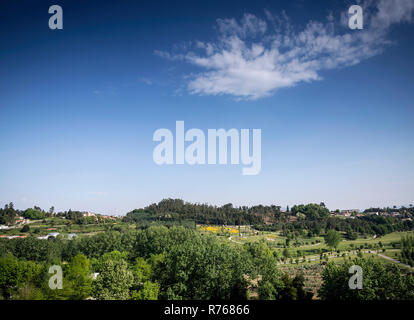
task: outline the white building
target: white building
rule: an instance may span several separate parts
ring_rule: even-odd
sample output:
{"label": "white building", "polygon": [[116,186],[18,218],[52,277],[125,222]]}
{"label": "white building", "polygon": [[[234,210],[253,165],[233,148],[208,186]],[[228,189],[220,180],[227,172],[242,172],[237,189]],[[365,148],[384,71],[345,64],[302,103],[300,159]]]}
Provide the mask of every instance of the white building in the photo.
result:
{"label": "white building", "polygon": [[47,235],[47,239],[48,238],[52,237],[55,238],[61,233],[55,232],[54,233],[50,233]]}

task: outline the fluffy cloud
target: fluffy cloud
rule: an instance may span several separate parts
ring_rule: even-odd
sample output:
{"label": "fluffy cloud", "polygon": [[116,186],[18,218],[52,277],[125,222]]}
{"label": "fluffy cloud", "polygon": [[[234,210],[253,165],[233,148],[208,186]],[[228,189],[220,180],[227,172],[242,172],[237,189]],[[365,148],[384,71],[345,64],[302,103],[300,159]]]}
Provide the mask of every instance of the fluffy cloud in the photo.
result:
{"label": "fluffy cloud", "polygon": [[368,0],[361,4],[364,9],[364,30],[349,30],[348,25],[348,12],[341,13],[341,24],[335,24],[332,13],[328,16],[325,22],[310,21],[303,30],[297,30],[285,13],[277,17],[266,10],[264,19],[246,13],[239,22],[234,19],[217,19],[218,38],[213,42],[196,41],[191,48],[179,53],[155,52],[159,56],[173,60],[182,60],[199,67],[201,71],[188,77],[187,88],[190,93],[204,95],[231,95],[239,99],[257,99],[271,95],[280,88],[291,87],[303,82],[309,82],[321,79],[320,71],[351,66],[380,53],[389,44],[388,31],[393,24],[404,23],[411,23],[413,19],[414,0]]}

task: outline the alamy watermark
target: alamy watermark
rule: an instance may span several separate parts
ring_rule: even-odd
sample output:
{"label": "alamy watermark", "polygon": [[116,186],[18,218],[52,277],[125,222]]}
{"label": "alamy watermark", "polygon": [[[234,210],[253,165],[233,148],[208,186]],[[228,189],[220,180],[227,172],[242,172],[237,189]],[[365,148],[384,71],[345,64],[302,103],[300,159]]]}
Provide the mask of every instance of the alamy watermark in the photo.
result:
{"label": "alamy watermark", "polygon": [[160,142],[153,150],[153,159],[156,164],[161,165],[171,165],[173,164],[182,165],[186,163],[190,165],[216,165],[214,164],[224,165],[228,164],[228,149],[230,149],[230,165],[238,165],[242,164],[246,166],[242,170],[242,175],[256,175],[260,173],[261,169],[261,129],[252,129],[252,140],[250,143],[250,129],[207,129],[207,142],[205,133],[201,130],[196,128],[190,129],[186,132],[184,126],[184,121],[176,121],[175,142],[173,131],[164,128],[156,130],[153,135],[153,141]]}
{"label": "alamy watermark", "polygon": [[363,10],[361,6],[357,5],[352,5],[348,10],[348,14],[352,16],[349,17],[348,24],[349,28],[353,30],[357,29],[362,31],[363,27]]}
{"label": "alamy watermark", "polygon": [[352,290],[359,289],[363,289],[363,271],[361,267],[357,265],[354,265],[349,268],[349,274],[353,274],[352,275],[349,280],[348,284],[350,289]]}
{"label": "alamy watermark", "polygon": [[48,23],[48,25],[51,30],[57,30],[55,29],[62,30],[63,28],[63,11],[61,6],[57,5],[51,5],[48,10],[49,14],[54,14],[49,18]]}
{"label": "alamy watermark", "polygon": [[62,289],[63,287],[63,274],[61,266],[56,265],[52,265],[48,270],[49,274],[53,274],[50,278],[48,284],[49,284],[49,288],[53,290],[58,289]]}

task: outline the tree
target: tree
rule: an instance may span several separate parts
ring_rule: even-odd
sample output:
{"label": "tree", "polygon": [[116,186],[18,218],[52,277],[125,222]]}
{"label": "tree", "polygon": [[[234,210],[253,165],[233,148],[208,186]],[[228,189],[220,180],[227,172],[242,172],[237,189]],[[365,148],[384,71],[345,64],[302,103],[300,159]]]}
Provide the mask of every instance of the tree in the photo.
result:
{"label": "tree", "polygon": [[30,230],[30,226],[28,225],[24,225],[20,231],[21,232],[29,232]]}
{"label": "tree", "polygon": [[307,219],[311,220],[315,220],[321,218],[330,216],[329,215],[329,211],[326,207],[316,204],[308,204],[306,205],[297,205],[293,206],[291,210],[294,215],[296,215],[300,213],[305,215]]}
{"label": "tree", "polygon": [[414,238],[413,236],[409,236],[407,235],[406,237],[402,237],[401,240],[401,258],[402,262],[411,265],[409,266],[414,266]]}
{"label": "tree", "polygon": [[151,279],[152,274],[152,270],[151,266],[145,259],[140,257],[141,258],[137,258],[133,267],[133,269],[134,279],[136,283],[143,283]]}
{"label": "tree", "polygon": [[349,227],[346,232],[346,238],[349,240],[356,240],[358,236],[358,234],[357,233],[353,231],[351,227]]}
{"label": "tree", "polygon": [[132,291],[131,298],[133,300],[157,300],[160,288],[160,286],[158,283],[154,283],[150,281],[145,281],[147,282],[144,282],[141,289],[136,291]]}
{"label": "tree", "polygon": [[102,263],[100,267],[99,274],[94,282],[92,287],[93,295],[96,299],[101,300],[125,300],[129,299],[129,290],[133,283],[133,276],[132,272],[128,270],[127,262],[121,259],[122,260],[107,260]]}
{"label": "tree", "polygon": [[[32,288],[36,285],[39,285],[39,281],[43,278],[44,270],[45,270],[43,266],[31,261],[22,261],[13,256],[9,254],[0,258],[0,293],[5,299],[9,299],[13,295],[21,288],[25,286]],[[30,295],[27,291],[27,296]],[[21,293],[23,296],[24,294],[22,291]]]}
{"label": "tree", "polygon": [[286,258],[290,258],[291,256],[290,251],[286,248],[284,248],[283,252],[283,256]]}
{"label": "tree", "polygon": [[305,278],[302,272],[298,274],[297,274],[293,280],[292,283],[292,285],[296,288],[297,292],[297,300],[311,300],[313,296],[313,293],[310,291],[306,291],[305,288]]}
{"label": "tree", "polygon": [[337,248],[340,242],[341,238],[340,234],[337,231],[333,230],[329,230],[326,235],[325,237],[325,241],[328,246],[332,248]]}
{"label": "tree", "polygon": [[6,204],[4,208],[5,209],[0,209],[0,224],[7,224],[9,225],[14,224],[18,216],[16,211],[14,210],[14,206],[12,202],[10,204]]}
{"label": "tree", "polygon": [[262,281],[264,280],[260,281],[258,288],[258,293],[260,300],[275,300],[277,297],[278,291],[277,293],[277,288],[269,281]]}
{"label": "tree", "polygon": [[13,289],[17,287],[21,283],[20,276],[20,267],[18,259],[10,255],[0,258],[0,293],[2,294],[3,298],[7,299],[11,296]]}
{"label": "tree", "polygon": [[65,277],[64,281],[66,285],[71,287],[73,291],[71,295],[70,294],[70,299],[81,300],[90,296],[91,290],[92,279],[91,274],[91,270],[88,258],[82,254],[78,254],[70,262],[65,269],[64,273]]}
{"label": "tree", "polygon": [[[172,244],[170,249],[166,252],[164,258],[156,269],[155,273],[155,277],[159,282],[161,286],[161,299],[195,299],[199,300],[218,299],[246,299],[247,295],[247,281],[245,275],[252,272],[251,257],[249,260],[249,253],[236,247],[236,248],[220,241],[215,237],[202,237],[194,232],[194,236],[183,241],[179,244]],[[269,257],[275,261],[271,252]]]}
{"label": "tree", "polygon": [[[336,264],[332,262],[328,263],[322,274],[323,282],[318,294],[322,299],[329,300],[389,300],[414,299],[414,278],[411,274],[406,276],[402,275],[400,269],[394,264],[387,264],[370,259],[357,258],[351,261],[348,260],[341,264]],[[349,287],[349,282],[351,275],[349,272],[350,267],[354,265],[360,266],[362,270],[363,288],[352,290]]]}
{"label": "tree", "polygon": [[38,207],[36,206],[33,208],[29,208],[24,211],[23,214],[24,217],[29,219],[36,220],[40,220],[45,218],[47,214]]}

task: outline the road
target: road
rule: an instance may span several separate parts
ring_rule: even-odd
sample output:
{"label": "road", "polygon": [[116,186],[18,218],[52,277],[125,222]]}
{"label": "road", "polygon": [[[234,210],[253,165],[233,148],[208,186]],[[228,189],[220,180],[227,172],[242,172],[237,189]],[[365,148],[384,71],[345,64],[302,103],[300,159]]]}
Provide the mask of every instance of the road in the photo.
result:
{"label": "road", "polygon": [[370,252],[373,253],[377,254],[380,257],[388,260],[393,262],[404,266],[411,269],[414,269],[414,268],[397,260],[387,256],[381,254],[376,252]]}

